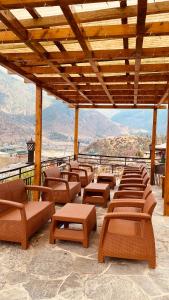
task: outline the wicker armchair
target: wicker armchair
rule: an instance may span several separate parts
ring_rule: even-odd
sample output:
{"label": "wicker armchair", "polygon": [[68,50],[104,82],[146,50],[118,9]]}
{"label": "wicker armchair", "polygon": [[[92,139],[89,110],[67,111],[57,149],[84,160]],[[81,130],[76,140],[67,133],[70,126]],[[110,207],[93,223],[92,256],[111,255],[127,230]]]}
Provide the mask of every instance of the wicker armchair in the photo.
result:
{"label": "wicker armchair", "polygon": [[[60,170],[57,166],[53,166],[48,168],[44,171],[44,178],[45,176],[44,185],[45,186],[52,188],[53,192],[52,199],[48,200],[53,201],[56,203],[64,203],[72,202],[76,196],[76,195],[81,193],[81,186],[78,174],[76,173],[64,171],[62,173]],[[73,175],[74,181],[70,181],[70,179]],[[67,179],[62,178],[67,175]],[[48,195],[46,195],[46,199],[44,200],[47,200]]]}
{"label": "wicker armchair", "polygon": [[147,174],[143,179],[134,178],[126,179],[122,179],[118,188],[118,190],[139,190],[144,191],[146,187],[150,180],[150,178]]}
{"label": "wicker armchair", "polygon": [[145,189],[144,191],[130,190],[121,190],[114,193],[113,199],[127,199],[125,198],[132,199],[136,199],[134,198],[141,199],[147,199],[148,195],[152,192],[151,186],[152,185],[148,184]]}
{"label": "wicker armchair", "polygon": [[[87,186],[90,182],[94,181],[94,171],[92,166],[88,164],[80,164],[76,161],[71,161],[70,164],[70,171],[72,172],[76,172],[79,176],[81,184],[82,188],[83,187]],[[73,180],[73,176],[72,179],[70,180]]]}
{"label": "wicker armchair", "polygon": [[[146,201],[140,200],[121,200],[115,201],[111,203],[111,208],[108,208],[110,212],[105,215],[100,237],[98,257],[99,262],[103,262],[106,256],[129,259],[142,260],[147,260],[150,268],[156,268],[155,242],[151,218],[156,202],[154,197],[152,193],[148,197]],[[141,212],[137,212],[129,210],[119,212],[115,212],[115,209],[119,207],[133,207],[141,209]]]}

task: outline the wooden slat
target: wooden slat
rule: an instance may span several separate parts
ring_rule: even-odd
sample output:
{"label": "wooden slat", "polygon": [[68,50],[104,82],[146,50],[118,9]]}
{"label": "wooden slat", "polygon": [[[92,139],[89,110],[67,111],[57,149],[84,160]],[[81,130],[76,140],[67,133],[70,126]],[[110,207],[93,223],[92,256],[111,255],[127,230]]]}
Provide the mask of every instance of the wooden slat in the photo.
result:
{"label": "wooden slat", "polygon": [[160,100],[158,104],[158,106],[162,104],[166,101],[166,99],[169,95],[169,82],[167,85],[167,88],[165,92]]}
{"label": "wooden slat", "polygon": [[143,43],[143,39],[145,31],[146,12],[147,10],[147,0],[138,0],[138,7],[137,20],[136,39],[136,50],[135,69],[134,88],[134,103],[136,106],[137,102],[138,90],[139,80],[139,76],[141,65],[141,59]]}
{"label": "wooden slat", "polygon": [[[122,25],[116,25],[94,26],[85,26],[82,31],[84,36],[84,40],[92,39],[93,40],[99,39],[118,38],[128,38],[136,36],[136,24],[126,24]],[[65,41],[71,41],[76,39],[75,35],[70,28],[60,28],[55,29],[51,28],[47,29],[40,29],[28,30],[28,40],[40,42],[45,41],[54,41],[58,40],[61,41],[67,40]],[[165,21],[167,22],[162,22],[146,23],[145,30],[145,36],[161,36],[169,34],[169,22]],[[5,32],[0,32],[0,39],[2,43],[21,43],[20,38],[10,31]]]}
{"label": "wooden slat", "polygon": [[[139,78],[139,81],[142,82],[151,82],[149,83],[162,81],[167,82],[169,79],[169,75],[164,75],[152,73],[147,73],[149,74],[141,74]],[[134,82],[134,76],[132,75],[128,76],[124,75],[120,75],[118,76],[107,76],[103,77],[107,85],[107,83],[128,82]],[[83,78],[77,77],[72,77],[72,79],[71,79],[73,83],[97,83],[99,84],[97,77],[87,77]],[[41,80],[47,82],[50,80],[50,81],[52,85],[52,82],[56,84],[60,84],[64,83],[64,80],[61,78],[57,77],[53,77],[47,76],[49,77],[40,77]]]}
{"label": "wooden slat", "polygon": [[[155,106],[153,105],[135,105],[137,106],[129,105],[112,105],[108,104],[110,105],[94,105],[96,106],[88,105],[78,105],[79,109],[152,109],[150,110],[154,109]],[[166,106],[161,106],[157,109],[166,109]]]}
{"label": "wooden slat", "polygon": [[[39,14],[35,8],[27,8],[27,10],[31,16],[35,19],[41,18],[40,14]],[[24,26],[25,27],[23,23],[21,23],[23,27]]]}
{"label": "wooden slat", "polygon": [[103,88],[107,96],[111,103],[113,103],[114,102],[112,97],[109,92],[104,81],[99,69],[98,63],[93,60],[92,58],[91,51],[90,47],[86,42],[81,31],[78,26],[71,11],[69,7],[61,6],[61,8],[71,28],[81,47],[85,53],[88,58],[92,68]]}
{"label": "wooden slat", "polygon": [[[107,20],[108,20],[133,17],[137,16],[137,6],[135,5],[130,5],[130,6],[122,8],[107,8],[99,10],[93,11],[88,11],[77,13],[75,15],[77,19],[78,19],[80,23],[97,22]],[[21,24],[26,28],[28,29],[33,28],[57,26],[67,25],[67,21],[65,17],[61,15],[54,16],[49,16],[34,20],[30,19],[26,19],[20,20]],[[147,15],[157,14],[162,13],[167,13],[169,12],[169,8],[168,1],[162,1],[164,2],[149,3],[147,7]],[[34,8],[28,8],[29,13],[35,18],[35,16],[34,11],[33,13]],[[3,30],[7,28],[2,24],[0,24],[0,30]],[[37,10],[36,13],[37,15]]]}
{"label": "wooden slat", "polygon": [[[56,72],[54,73],[60,73],[59,67],[54,64],[48,58],[48,54],[44,47],[39,43],[35,42],[31,42],[33,41],[28,38],[28,32],[15,17],[11,12],[6,10],[7,11],[0,11],[0,20],[14,32],[20,40],[24,42],[27,46],[37,53],[42,60],[46,61],[51,68]],[[62,73],[61,76],[62,78],[76,90],[78,91],[78,89],[76,87],[67,76]],[[87,102],[90,102],[90,100],[84,95],[82,91],[79,91],[79,94],[84,97]]]}
{"label": "wooden slat", "polygon": [[[134,49],[119,49],[115,50],[96,50],[92,51],[92,56],[93,60],[103,61],[107,61],[111,60],[113,61],[129,59],[135,59],[136,57],[136,50]],[[49,52],[48,55],[49,59],[61,63],[85,62],[88,61],[88,60],[83,51],[67,51],[66,53],[54,52]],[[26,62],[34,61],[36,63],[41,61],[39,57],[36,53],[24,53],[26,52],[21,53],[17,52],[17,48],[15,53],[4,53],[4,56],[8,59],[15,62],[19,60],[21,63],[23,59]],[[146,48],[142,50],[142,58],[148,58],[169,57],[169,54],[168,47],[161,47],[157,48]],[[15,52],[15,47],[14,50]]]}
{"label": "wooden slat", "polygon": [[[100,65],[99,68],[100,72],[105,73],[117,73],[134,72],[135,70],[135,66],[133,65]],[[87,73],[85,74],[90,74],[94,73],[93,68],[90,66],[69,66],[67,67],[60,67],[60,73],[73,74],[82,74]],[[140,67],[140,73],[143,72],[149,72],[147,73],[153,72],[157,73],[162,72],[162,73],[169,72],[169,64],[167,63],[165,64],[142,64]],[[44,66],[35,66],[31,67],[27,66],[28,67],[23,67],[22,69],[29,73],[44,74],[51,74],[56,72],[54,71],[52,67]]]}
{"label": "wooden slat", "polygon": [[[41,7],[52,6],[65,5],[69,5],[82,4],[82,0],[20,0],[22,1],[14,0],[1,0],[0,3],[0,9],[13,9],[24,8]],[[85,3],[97,3],[102,2],[102,0],[85,0]],[[118,1],[116,0],[108,0],[111,1]]]}

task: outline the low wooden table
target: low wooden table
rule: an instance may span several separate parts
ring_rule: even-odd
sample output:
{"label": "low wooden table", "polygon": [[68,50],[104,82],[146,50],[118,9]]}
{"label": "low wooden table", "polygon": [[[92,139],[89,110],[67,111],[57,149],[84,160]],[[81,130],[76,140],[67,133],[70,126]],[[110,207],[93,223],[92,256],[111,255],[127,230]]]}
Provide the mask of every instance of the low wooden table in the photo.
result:
{"label": "low wooden table", "polygon": [[[54,244],[56,240],[67,240],[71,241],[80,242],[84,245],[83,246],[87,248],[89,244],[89,236],[91,231],[97,229],[96,218],[96,210],[94,205],[88,205],[72,203],[68,203],[60,209],[54,214],[52,218],[52,222],[50,232],[50,243]],[[71,223],[76,224],[82,224],[82,229],[71,228],[69,227]]]}
{"label": "low wooden table", "polygon": [[107,203],[110,199],[110,188],[109,184],[97,183],[91,183],[84,188],[83,201],[84,204],[88,203],[93,204],[102,205],[103,207],[107,207]]}
{"label": "low wooden table", "polygon": [[114,189],[114,188],[116,185],[116,180],[114,175],[110,173],[102,173],[98,175],[97,180],[98,183],[105,183],[109,184],[110,188]]}

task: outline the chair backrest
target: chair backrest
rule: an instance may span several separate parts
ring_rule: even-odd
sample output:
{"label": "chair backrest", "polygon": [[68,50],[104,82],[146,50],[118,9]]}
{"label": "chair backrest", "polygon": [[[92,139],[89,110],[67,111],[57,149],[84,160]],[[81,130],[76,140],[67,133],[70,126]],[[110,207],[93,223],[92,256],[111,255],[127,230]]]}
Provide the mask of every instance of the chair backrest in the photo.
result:
{"label": "chair backrest", "polygon": [[147,185],[150,179],[151,178],[147,175],[149,174],[146,174],[143,179],[143,184]]}
{"label": "chair backrest", "polygon": [[[27,193],[25,188],[25,184],[23,180],[22,179],[18,179],[16,180],[15,180],[7,182],[0,184],[0,199],[3,200],[8,200],[21,203],[28,201],[28,198]],[[0,212],[9,209],[9,206],[7,206],[0,204]]]}
{"label": "chair backrest", "polygon": [[[60,178],[61,177],[61,173],[59,168],[56,166],[52,166],[48,167],[45,171],[44,169],[43,175],[44,173],[45,178],[48,177]],[[47,183],[45,179],[44,185],[50,187],[52,187],[56,185],[58,183],[50,181]]]}
{"label": "chair backrest", "polygon": [[144,168],[142,172],[142,178],[144,178],[147,174],[147,170]]}
{"label": "chair backrest", "polygon": [[73,168],[79,168],[79,164],[77,160],[73,161],[70,161],[70,167]]}
{"label": "chair backrest", "polygon": [[151,185],[149,184],[148,184],[145,189],[143,193],[143,199],[147,199],[147,197],[148,197],[150,193],[152,193]]}
{"label": "chair backrest", "polygon": [[154,209],[156,205],[156,201],[153,193],[150,193],[147,198],[144,205],[143,210],[143,212],[148,214],[152,215]]}

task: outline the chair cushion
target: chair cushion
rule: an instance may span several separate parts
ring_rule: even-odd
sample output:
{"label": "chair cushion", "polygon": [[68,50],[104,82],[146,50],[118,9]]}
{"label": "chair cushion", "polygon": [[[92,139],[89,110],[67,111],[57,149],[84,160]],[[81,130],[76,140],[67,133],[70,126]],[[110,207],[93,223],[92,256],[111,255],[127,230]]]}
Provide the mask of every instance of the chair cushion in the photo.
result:
{"label": "chair cushion", "polygon": [[110,220],[107,233],[111,234],[115,234],[125,236],[134,236],[141,235],[141,223],[136,221],[123,220],[119,219],[114,219]]}
{"label": "chair cushion", "polygon": [[75,198],[76,194],[78,194],[81,190],[81,186],[80,182],[68,182],[69,188],[69,194],[66,188],[66,184],[61,182],[62,183],[56,184],[57,185],[53,186],[54,192],[54,198],[55,202],[59,202],[63,203],[70,202]]}
{"label": "chair cushion", "polygon": [[[26,203],[25,204],[25,209],[27,221],[28,221],[33,217],[45,210],[48,207],[53,205],[53,203],[47,201],[43,201],[37,202],[30,201]],[[0,216],[0,220],[15,221],[21,221],[21,216],[20,211],[19,209],[11,208],[13,209],[8,209],[8,211],[1,212]]]}

